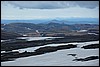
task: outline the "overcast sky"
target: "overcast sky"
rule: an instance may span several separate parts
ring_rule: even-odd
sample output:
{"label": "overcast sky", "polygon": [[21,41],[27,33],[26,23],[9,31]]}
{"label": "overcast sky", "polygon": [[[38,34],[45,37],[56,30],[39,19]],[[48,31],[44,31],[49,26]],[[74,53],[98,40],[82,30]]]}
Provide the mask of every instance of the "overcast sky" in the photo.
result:
{"label": "overcast sky", "polygon": [[21,20],[28,19],[39,19],[54,18],[58,18],[56,17],[63,18],[69,18],[73,17],[88,18],[99,18],[99,1],[1,1],[1,19],[23,19]]}

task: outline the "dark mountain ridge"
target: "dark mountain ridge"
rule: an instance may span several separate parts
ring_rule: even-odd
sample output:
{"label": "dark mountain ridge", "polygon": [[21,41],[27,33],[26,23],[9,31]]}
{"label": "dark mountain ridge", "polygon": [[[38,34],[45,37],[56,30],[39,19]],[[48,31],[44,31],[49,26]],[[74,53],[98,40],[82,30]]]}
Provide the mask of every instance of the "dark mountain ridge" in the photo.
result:
{"label": "dark mountain ridge", "polygon": [[41,32],[55,32],[60,31],[58,32],[62,31],[66,31],[65,32],[69,31],[78,30],[82,30],[95,29],[99,30],[99,25],[97,24],[74,24],[70,25],[66,24],[62,24],[53,22],[51,22],[47,24],[40,24],[26,23],[13,23],[5,24],[1,24],[1,29],[5,31],[12,32],[21,33],[25,33],[36,32],[34,31],[39,30]]}

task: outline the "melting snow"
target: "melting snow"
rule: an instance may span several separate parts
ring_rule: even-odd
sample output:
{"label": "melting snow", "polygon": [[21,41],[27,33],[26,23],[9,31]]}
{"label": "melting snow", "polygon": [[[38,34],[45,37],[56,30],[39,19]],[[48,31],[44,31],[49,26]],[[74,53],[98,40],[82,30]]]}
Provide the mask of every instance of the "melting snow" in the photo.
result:
{"label": "melting snow", "polygon": [[41,47],[48,46],[57,46],[62,45],[75,44],[76,46],[76,43],[78,47],[77,48],[73,48],[69,49],[59,50],[55,52],[48,53],[40,55],[32,56],[29,57],[19,58],[14,61],[1,62],[1,66],[99,66],[99,59],[87,61],[82,62],[80,61],[71,61],[76,58],[67,54],[77,54],[77,57],[80,58],[85,58],[91,56],[99,56],[99,48],[95,49],[84,49],[80,48],[80,47],[91,44],[97,44],[100,42],[98,41],[91,41],[89,42],[78,42],[68,43],[54,44],[50,44],[42,46],[33,47],[29,48],[19,49],[19,52],[24,52],[25,50],[31,52],[32,52],[37,49]]}
{"label": "melting snow", "polygon": [[2,62],[1,61],[1,66],[99,66],[99,59],[95,60],[87,61],[83,62],[77,61],[78,62],[74,61],[71,61],[75,58],[71,56],[69,56],[66,54],[72,53],[76,53],[77,54],[79,58],[84,56],[84,57],[92,55],[99,55],[99,51],[98,53],[99,49],[90,50],[92,49],[87,50],[83,49],[85,50],[81,49],[76,49],[78,48],[74,49],[69,49],[61,50],[54,52],[44,54],[40,55],[27,57],[23,58],[19,58],[14,61]]}

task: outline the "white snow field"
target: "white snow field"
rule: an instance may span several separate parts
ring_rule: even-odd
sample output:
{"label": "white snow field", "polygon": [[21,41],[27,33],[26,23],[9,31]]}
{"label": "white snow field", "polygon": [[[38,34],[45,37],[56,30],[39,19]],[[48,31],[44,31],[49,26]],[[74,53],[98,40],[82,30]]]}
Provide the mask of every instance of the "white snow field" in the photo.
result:
{"label": "white snow field", "polygon": [[[98,41],[91,41],[89,42],[78,42],[66,43],[54,44],[49,44],[41,46],[33,47],[26,48],[20,49],[18,49],[18,50],[21,54],[21,52],[26,52],[24,51],[31,52],[32,52],[37,49],[41,47],[50,46],[55,46],[66,45],[70,44],[77,45],[78,49],[79,48],[86,45],[93,44],[98,44],[100,42]],[[17,51],[17,50],[13,50],[13,51]]]}
{"label": "white snow field", "polygon": [[19,37],[16,39],[26,39],[28,41],[41,40],[48,39],[48,38],[52,39],[57,38],[64,38],[62,37]]}
{"label": "white snow field", "polygon": [[[80,58],[85,58],[91,56],[99,56],[99,48],[95,49],[85,49],[79,48],[82,46],[92,44],[96,44],[100,42],[98,41],[91,41],[89,42],[79,42],[79,43],[77,42],[72,44],[77,44],[78,46],[77,48],[73,48],[69,49],[59,50],[55,52],[48,53],[40,55],[32,56],[21,58],[19,58],[13,61],[1,62],[1,66],[99,66],[99,59],[87,61],[82,62],[80,61],[71,61],[76,58],[70,55],[67,54],[77,54],[77,57]],[[37,46],[39,47],[34,47],[22,49],[19,49],[19,51],[24,51],[26,50],[30,52],[35,50],[36,49],[40,47],[44,47],[42,46]],[[65,43],[63,44],[49,44],[44,46],[52,46],[65,45]],[[67,42],[66,44],[68,44]]]}

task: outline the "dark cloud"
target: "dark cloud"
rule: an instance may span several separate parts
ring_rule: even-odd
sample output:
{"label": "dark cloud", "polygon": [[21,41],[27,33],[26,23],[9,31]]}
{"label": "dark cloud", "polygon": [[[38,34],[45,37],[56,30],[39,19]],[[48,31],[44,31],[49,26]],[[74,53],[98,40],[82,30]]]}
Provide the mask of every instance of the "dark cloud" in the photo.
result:
{"label": "dark cloud", "polygon": [[99,7],[99,2],[97,1],[80,1],[75,3],[81,7],[92,8],[90,9],[94,8]]}
{"label": "dark cloud", "polygon": [[70,7],[77,6],[88,8],[92,9],[98,7],[99,7],[99,1],[10,1],[8,2],[7,0],[7,4],[8,3],[21,8],[26,8],[39,9],[55,9],[66,8]]}

